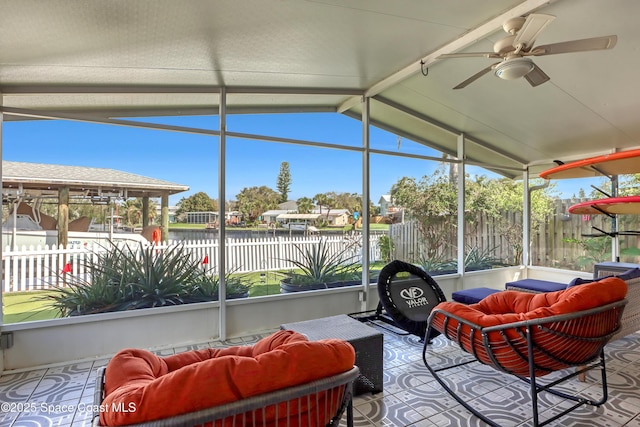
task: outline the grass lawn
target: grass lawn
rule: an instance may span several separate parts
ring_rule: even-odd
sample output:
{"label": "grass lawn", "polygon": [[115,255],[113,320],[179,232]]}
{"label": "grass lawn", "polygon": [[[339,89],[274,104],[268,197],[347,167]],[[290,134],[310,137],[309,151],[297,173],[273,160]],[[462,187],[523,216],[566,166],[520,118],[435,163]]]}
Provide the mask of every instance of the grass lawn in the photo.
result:
{"label": "grass lawn", "polygon": [[4,293],[2,296],[3,308],[3,323],[6,324],[30,321],[51,319],[59,317],[57,311],[48,307],[46,303],[42,298],[49,292],[46,291],[31,291],[25,292]]}
{"label": "grass lawn", "polygon": [[[59,316],[57,311],[48,307],[46,302],[43,297],[47,295],[48,291],[31,291],[23,292],[3,293],[2,298],[4,315],[3,320],[4,324],[16,323],[28,321],[43,320],[58,318]],[[240,274],[248,280],[252,285],[248,296],[253,297],[280,294],[280,280],[285,277],[283,272],[261,272]],[[371,270],[373,271],[380,270],[385,264],[381,262],[372,263]]]}
{"label": "grass lawn", "polygon": [[388,231],[389,229],[389,224],[381,224],[374,223],[370,224],[370,230],[372,230],[381,231],[379,230]]}
{"label": "grass lawn", "polygon": [[[284,272],[271,271],[269,272],[256,273],[240,274],[253,284],[249,292],[250,297],[280,294],[280,280],[285,277]],[[373,272],[377,272],[387,264],[381,261],[372,263],[369,269]]]}
{"label": "grass lawn", "polygon": [[206,224],[201,224],[181,223],[170,223],[169,226],[169,230],[174,229],[205,229]]}

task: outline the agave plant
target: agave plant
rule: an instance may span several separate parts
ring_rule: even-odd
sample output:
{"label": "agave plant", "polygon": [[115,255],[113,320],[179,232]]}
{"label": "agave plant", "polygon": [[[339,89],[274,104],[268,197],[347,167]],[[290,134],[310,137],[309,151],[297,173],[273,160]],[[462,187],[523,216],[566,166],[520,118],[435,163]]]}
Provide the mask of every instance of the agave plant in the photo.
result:
{"label": "agave plant", "polygon": [[126,310],[129,304],[127,300],[129,296],[133,294],[132,287],[126,278],[127,274],[121,267],[127,263],[122,261],[123,253],[119,250],[95,251],[81,262],[87,274],[75,276],[67,276],[59,275],[59,280],[65,282],[66,287],[55,288],[48,294],[42,297],[64,317],[76,314],[89,314],[93,313]]}
{"label": "agave plant", "polygon": [[477,247],[467,247],[465,258],[465,271],[476,270],[480,270],[489,269],[506,265],[503,260],[500,259],[495,256],[497,246],[490,249],[481,249]]}
{"label": "agave plant", "polygon": [[[464,262],[465,271],[484,270],[507,265],[502,259],[495,257],[496,247],[489,249],[481,249],[477,247],[467,246]],[[419,266],[424,270],[430,273],[438,273],[442,274],[448,272],[457,272],[457,260],[446,260],[440,255],[429,258],[422,255],[418,262]]]}
{"label": "agave plant", "polygon": [[424,255],[420,255],[418,262],[418,265],[425,271],[431,274],[442,274],[447,272],[456,271],[456,262],[452,260],[446,260],[443,255],[438,255],[431,257],[427,257]]}
{"label": "agave plant", "polygon": [[133,296],[131,303],[131,308],[146,308],[180,304],[185,303],[186,290],[190,284],[198,281],[202,274],[199,261],[195,259],[181,246],[173,246],[160,253],[152,246],[141,247],[135,252],[127,245],[123,251],[123,257],[127,262],[123,267],[131,275],[128,279],[132,286]]}
{"label": "agave plant", "polygon": [[[182,245],[172,246],[161,252],[156,247],[141,245],[133,248],[126,244],[122,246],[112,244],[95,251],[82,262],[87,275],[67,276],[60,278],[67,283],[66,287],[56,289],[44,297],[63,316],[86,314],[175,305],[199,301],[209,301],[218,299],[218,289],[219,281],[217,277],[202,270],[199,260],[193,258]],[[231,295],[246,294],[248,285],[237,277],[227,276],[227,293]]]}
{"label": "agave plant", "polygon": [[[219,297],[220,276],[210,271],[200,276],[198,280],[194,282],[189,292],[189,302],[217,301]],[[252,286],[249,280],[243,275],[236,274],[238,268],[231,270],[225,274],[225,280],[226,298],[231,299],[241,297],[246,295]]]}
{"label": "agave plant", "polygon": [[297,245],[293,245],[299,256],[300,257],[285,260],[296,266],[297,271],[292,271],[287,274],[290,283],[303,285],[308,284],[324,284],[337,281],[352,280],[358,277],[358,272],[360,265],[355,256],[346,248],[337,252],[332,251],[330,247],[323,238],[317,244],[303,248]]}

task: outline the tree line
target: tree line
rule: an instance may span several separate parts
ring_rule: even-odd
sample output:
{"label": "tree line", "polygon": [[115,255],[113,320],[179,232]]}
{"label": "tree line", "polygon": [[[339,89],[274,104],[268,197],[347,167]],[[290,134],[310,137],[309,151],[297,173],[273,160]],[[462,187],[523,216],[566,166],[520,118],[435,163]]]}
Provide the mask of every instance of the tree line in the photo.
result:
{"label": "tree line", "polygon": [[[267,211],[277,209],[279,204],[287,202],[292,183],[292,179],[289,162],[282,162],[276,181],[276,190],[264,185],[243,188],[235,197],[235,201],[229,202],[224,206],[228,211],[239,211],[245,221],[251,223],[257,222],[262,214]],[[310,213],[317,207],[319,214],[328,216],[332,209],[347,209],[350,213],[362,211],[362,195],[355,193],[344,192],[340,193],[331,191],[317,194],[312,197],[301,197],[296,200],[297,212],[302,214]],[[195,212],[218,211],[219,204],[217,200],[210,198],[205,192],[200,192],[191,196],[183,198],[178,202],[177,216],[183,220],[187,220],[185,216],[187,212]],[[375,212],[376,208],[371,204],[370,211]]]}

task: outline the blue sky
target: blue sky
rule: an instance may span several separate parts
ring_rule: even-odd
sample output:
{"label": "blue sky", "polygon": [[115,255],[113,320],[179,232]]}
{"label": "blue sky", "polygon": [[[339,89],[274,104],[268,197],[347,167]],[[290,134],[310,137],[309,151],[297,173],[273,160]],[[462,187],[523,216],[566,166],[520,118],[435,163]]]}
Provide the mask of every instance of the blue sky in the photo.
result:
{"label": "blue sky", "polygon": [[[217,137],[66,121],[4,122],[2,155],[4,160],[110,168],[190,186],[190,191],[171,196],[169,204],[175,204],[183,197],[202,191],[217,199],[218,171]],[[361,193],[361,153],[355,152],[242,139],[227,138],[227,179],[226,198],[232,200],[243,188],[265,185],[276,190],[276,181],[282,161],[289,161],[292,178],[290,200],[330,191]],[[361,145],[362,122],[341,115],[324,114],[252,115],[229,115],[227,125],[227,131],[248,133],[347,145],[357,147]],[[420,177],[432,173],[438,163],[397,157],[373,155],[371,161],[371,198],[376,204],[382,194],[387,194],[392,185],[404,176]],[[438,157],[440,153],[403,139],[399,149],[397,136],[372,127],[371,134],[371,146],[375,148]],[[171,117],[141,120],[169,124],[212,129],[218,129],[218,117]],[[571,196],[581,186],[589,193],[589,184],[579,180],[557,181],[557,188],[567,196]],[[479,168],[469,168],[468,173],[496,176]]]}

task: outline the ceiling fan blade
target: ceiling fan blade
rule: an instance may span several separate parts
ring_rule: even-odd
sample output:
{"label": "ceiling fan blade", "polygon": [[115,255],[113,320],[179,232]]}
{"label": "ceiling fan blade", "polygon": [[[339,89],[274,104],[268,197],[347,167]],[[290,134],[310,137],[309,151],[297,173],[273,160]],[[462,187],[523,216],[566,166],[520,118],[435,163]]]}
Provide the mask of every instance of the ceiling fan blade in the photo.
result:
{"label": "ceiling fan blade", "polygon": [[443,54],[438,56],[438,59],[454,58],[473,57],[499,58],[502,56],[494,52],[470,52],[468,53],[457,53]]}
{"label": "ceiling fan blade", "polygon": [[546,82],[550,80],[550,77],[544,73],[535,63],[533,70],[528,73],[524,77],[529,83],[533,87],[535,87]]}
{"label": "ceiling fan blade", "polygon": [[522,28],[518,31],[513,43],[514,48],[519,44],[525,45],[527,51],[533,45],[535,40],[545,27],[555,19],[555,16],[543,14],[531,14],[527,16]]}
{"label": "ceiling fan blade", "polygon": [[606,36],[570,41],[538,46],[531,51],[531,55],[536,56],[540,56],[565,53],[611,49],[617,44],[617,35],[610,35]]}
{"label": "ceiling fan blade", "polygon": [[480,71],[459,84],[453,88],[454,90],[459,89],[461,89],[478,79],[492,70],[495,66],[499,64],[501,62],[497,62],[485,68]]}

